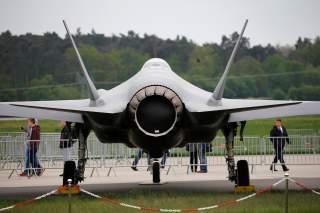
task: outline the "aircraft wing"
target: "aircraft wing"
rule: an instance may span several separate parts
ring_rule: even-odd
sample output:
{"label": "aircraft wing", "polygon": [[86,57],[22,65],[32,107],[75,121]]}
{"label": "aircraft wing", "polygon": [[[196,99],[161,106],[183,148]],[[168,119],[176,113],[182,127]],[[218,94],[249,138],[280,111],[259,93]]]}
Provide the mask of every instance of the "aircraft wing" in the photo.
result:
{"label": "aircraft wing", "polygon": [[[41,119],[64,120],[73,122],[82,123],[83,123],[83,120],[81,112],[79,111],[64,110],[63,108],[57,106],[54,108],[41,108],[36,106],[36,104],[33,104],[33,106],[29,106],[24,106],[23,102],[17,102],[7,103],[3,102],[1,103],[0,104],[0,117],[6,117],[35,118]],[[48,105],[52,105],[55,104],[57,105],[64,101],[47,101]],[[43,104],[46,101],[42,101]],[[74,101],[74,105],[76,102],[78,101]],[[28,102],[29,104],[30,105],[31,102]]]}
{"label": "aircraft wing", "polygon": [[[219,111],[223,111],[227,114],[229,114],[229,122],[243,121],[248,120],[268,118],[289,116],[302,115],[309,115],[320,114],[320,102],[285,101],[267,100],[258,100],[236,99],[227,99],[223,98],[223,95],[228,74],[237,51],[239,48],[242,37],[248,21],[246,21],[234,47],[225,69],[225,70],[211,95],[204,92],[196,92],[199,94],[190,96],[193,98],[186,98],[185,107],[191,112],[207,113]],[[195,96],[200,101],[195,101]],[[195,89],[189,89],[189,91],[195,91]]]}
{"label": "aircraft wing", "polygon": [[259,109],[251,110],[244,110],[240,112],[231,113],[228,121],[231,122],[260,119],[272,118],[281,117],[291,116],[304,115],[319,115],[320,113],[320,102],[314,101],[305,101],[294,105],[284,106],[277,106],[270,108]]}

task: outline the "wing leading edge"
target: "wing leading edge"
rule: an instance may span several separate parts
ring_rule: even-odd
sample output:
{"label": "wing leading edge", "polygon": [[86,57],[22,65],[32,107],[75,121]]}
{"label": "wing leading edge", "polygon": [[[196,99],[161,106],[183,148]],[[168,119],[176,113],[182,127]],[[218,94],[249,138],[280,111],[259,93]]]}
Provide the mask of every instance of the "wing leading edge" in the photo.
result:
{"label": "wing leading edge", "polygon": [[72,122],[82,123],[84,122],[81,113],[75,112],[69,112],[63,111],[56,109],[57,110],[49,109],[44,109],[25,107],[20,106],[16,106],[8,104],[1,103],[0,106],[0,116],[12,117],[31,118],[45,119],[60,120],[64,120]]}
{"label": "wing leading edge", "polygon": [[248,120],[264,119],[268,118],[285,117],[289,116],[308,115],[319,115],[320,113],[320,102],[316,101],[305,101],[295,105],[285,106],[276,106],[271,108],[259,109],[251,110],[247,110],[239,112],[231,113],[228,122],[234,122]]}

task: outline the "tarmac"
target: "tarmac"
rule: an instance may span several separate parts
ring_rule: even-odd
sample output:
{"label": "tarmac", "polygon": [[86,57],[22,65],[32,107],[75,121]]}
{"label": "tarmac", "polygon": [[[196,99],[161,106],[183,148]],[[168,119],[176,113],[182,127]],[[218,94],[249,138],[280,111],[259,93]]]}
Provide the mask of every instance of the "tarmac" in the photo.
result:
{"label": "tarmac", "polygon": [[[168,173],[169,165],[161,171],[161,180],[163,184],[159,185],[150,184],[152,179],[150,172],[148,172],[146,167],[140,167],[138,171],[134,171],[127,167],[121,167],[112,169],[108,177],[108,169],[95,169],[92,173],[92,169],[88,168],[85,174],[86,178],[84,182],[80,183],[80,187],[94,193],[104,193],[108,192],[125,193],[134,190],[172,191],[185,192],[233,192],[235,184],[230,182],[226,179],[227,175],[227,166],[216,166],[208,168],[208,173],[187,173],[187,167],[171,167]],[[19,171],[15,172],[9,180],[8,177],[11,171],[0,171],[0,197],[31,197],[48,192],[58,187],[62,182],[62,177],[59,177],[62,171],[61,169],[47,169],[41,177],[21,177],[17,175]],[[295,166],[291,165],[288,173],[290,177],[302,183],[306,186],[313,189],[320,189],[320,165],[305,165]],[[252,185],[255,185],[257,189],[262,188],[279,180],[284,177],[284,172],[282,172],[280,166],[277,167],[279,171],[275,172],[270,171],[268,165],[259,165],[253,167],[250,176]],[[297,190],[300,187],[290,183],[290,189]],[[277,186],[275,189],[284,189],[284,183]]]}

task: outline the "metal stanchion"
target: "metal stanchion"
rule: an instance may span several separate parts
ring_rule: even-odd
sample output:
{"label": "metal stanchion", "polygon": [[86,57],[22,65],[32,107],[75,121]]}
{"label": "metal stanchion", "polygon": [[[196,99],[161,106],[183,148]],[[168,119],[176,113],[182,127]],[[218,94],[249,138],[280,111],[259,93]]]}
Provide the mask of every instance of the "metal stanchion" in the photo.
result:
{"label": "metal stanchion", "polygon": [[72,179],[69,179],[67,180],[68,184],[68,199],[69,197],[68,202],[69,200],[68,205],[68,212],[71,213],[71,187]]}
{"label": "metal stanchion", "polygon": [[288,193],[289,179],[288,180],[289,174],[287,173],[284,174],[286,180],[285,181],[285,211],[283,212],[288,213]]}

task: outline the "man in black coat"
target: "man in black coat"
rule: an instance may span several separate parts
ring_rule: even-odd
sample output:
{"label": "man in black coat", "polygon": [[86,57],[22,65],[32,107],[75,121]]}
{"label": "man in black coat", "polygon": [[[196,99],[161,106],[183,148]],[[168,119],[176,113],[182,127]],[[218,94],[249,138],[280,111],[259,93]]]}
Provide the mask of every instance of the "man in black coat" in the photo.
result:
{"label": "man in black coat", "polygon": [[[60,121],[61,133],[60,138],[60,142],[59,146],[62,151],[63,155],[63,158],[64,162],[69,161],[71,158],[72,144],[73,146],[72,130],[71,123],[69,122],[64,121]],[[62,176],[63,176],[63,174],[59,175]]]}
{"label": "man in black coat", "polygon": [[275,126],[271,129],[270,134],[270,139],[273,144],[275,152],[275,156],[272,164],[271,165],[270,170],[277,171],[275,168],[275,164],[277,163],[278,159],[282,165],[283,171],[288,171],[290,170],[286,167],[283,157],[284,148],[286,144],[286,143],[290,144],[289,137],[288,139],[288,134],[286,129],[282,124],[282,123],[281,119],[276,119],[275,122]]}

